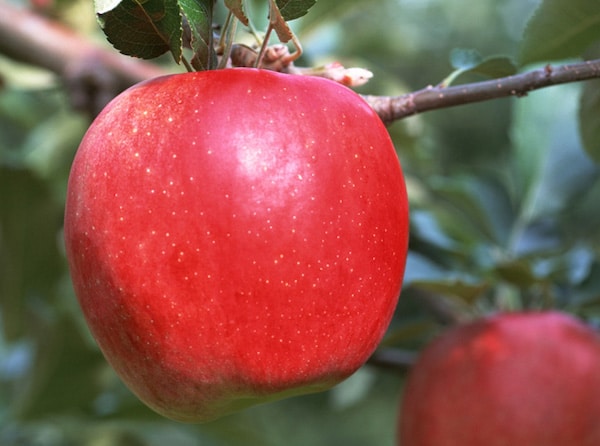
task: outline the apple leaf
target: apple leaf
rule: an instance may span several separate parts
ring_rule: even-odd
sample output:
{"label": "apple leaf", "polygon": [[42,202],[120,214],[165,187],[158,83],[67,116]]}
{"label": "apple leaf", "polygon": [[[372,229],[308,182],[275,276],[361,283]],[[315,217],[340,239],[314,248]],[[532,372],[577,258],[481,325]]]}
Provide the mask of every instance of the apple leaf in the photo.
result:
{"label": "apple leaf", "polygon": [[475,73],[491,79],[513,75],[517,72],[517,68],[510,58],[501,56],[495,56],[484,59],[476,50],[470,49],[462,49],[456,48],[451,51],[450,56],[451,65],[456,69],[442,81],[441,85],[447,87],[454,83],[461,75],[468,73]]}
{"label": "apple leaf", "polygon": [[[511,136],[514,143],[514,158],[512,180],[515,187],[515,199],[520,201],[519,220],[523,226],[529,225],[530,230],[534,230],[533,237],[524,232],[523,237],[528,241],[539,239],[535,244],[541,246],[547,243],[547,233],[555,234],[544,225],[545,219],[554,215],[568,214],[576,201],[580,199],[596,181],[598,169],[590,160],[581,144],[576,116],[582,86],[574,83],[541,90],[534,95],[530,95],[527,100],[515,102]],[[517,246],[521,237],[515,233],[513,237]],[[535,224],[540,225],[535,233]],[[519,252],[530,249],[519,248]]]}
{"label": "apple leaf", "polygon": [[243,0],[224,0],[225,5],[238,20],[248,27],[249,24],[249,20],[245,13],[244,9]]}
{"label": "apple leaf", "polygon": [[182,56],[182,20],[180,10],[176,0],[96,0],[95,5],[97,17],[103,30],[111,44],[122,53],[131,56],[148,59],[157,57],[170,50],[178,64]]}
{"label": "apple leaf", "polygon": [[569,58],[580,57],[586,48],[595,41],[600,40],[600,10],[597,0],[544,0],[529,21],[525,30],[520,52],[520,62],[524,64],[535,62]]}
{"label": "apple leaf", "polygon": [[177,0],[182,13],[190,26],[191,36],[191,44],[194,55],[191,62],[193,67],[197,70],[206,70],[215,67],[216,63],[212,49],[212,14],[213,0]]}
{"label": "apple leaf", "polygon": [[470,69],[480,64],[483,60],[483,59],[479,52],[473,49],[453,48],[450,53],[450,61],[454,69]]}
{"label": "apple leaf", "polygon": [[282,14],[275,0],[270,0],[269,20],[271,25],[277,34],[278,38],[283,43],[289,42],[293,37],[293,33]]}
{"label": "apple leaf", "polygon": [[498,78],[513,75],[517,73],[517,68],[514,62],[510,58],[501,56],[497,56],[493,57],[487,58],[475,67],[473,67],[470,71],[483,75],[489,78]]}
{"label": "apple leaf", "polygon": [[595,80],[586,82],[583,88],[583,92],[580,99],[579,110],[579,126],[580,134],[584,148],[588,154],[595,162],[600,163],[600,81]]}
{"label": "apple leaf", "polygon": [[305,15],[308,11],[316,2],[316,0],[276,0],[276,3],[281,15],[285,21],[293,20],[301,17]]}

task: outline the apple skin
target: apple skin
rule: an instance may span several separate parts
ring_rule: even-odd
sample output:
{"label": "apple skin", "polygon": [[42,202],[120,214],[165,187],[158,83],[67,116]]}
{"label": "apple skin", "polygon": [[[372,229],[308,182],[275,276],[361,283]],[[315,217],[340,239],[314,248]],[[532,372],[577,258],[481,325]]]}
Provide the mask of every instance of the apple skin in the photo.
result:
{"label": "apple skin", "polygon": [[401,288],[408,243],[408,202],[400,164],[386,129],[374,111],[353,91],[327,80],[248,69],[231,69],[161,77],[136,85],[113,100],[90,126],[75,156],[68,185],[64,230],[66,250],[74,288],[88,325],[107,360],[130,389],[153,410],[172,419],[187,422],[205,422],[251,405],[293,395],[325,390],[352,374],[365,362],[381,340],[393,314]]}
{"label": "apple skin", "polygon": [[596,332],[572,316],[556,311],[541,312],[503,313],[449,329],[427,346],[414,366],[404,387],[399,420],[399,446],[600,446],[600,337]]}

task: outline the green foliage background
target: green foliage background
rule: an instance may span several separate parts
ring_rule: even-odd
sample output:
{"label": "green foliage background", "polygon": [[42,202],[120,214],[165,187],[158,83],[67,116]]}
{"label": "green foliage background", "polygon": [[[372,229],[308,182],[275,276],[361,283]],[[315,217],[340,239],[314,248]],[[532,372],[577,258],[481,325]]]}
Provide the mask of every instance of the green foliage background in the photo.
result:
{"label": "green foliage background", "polygon": [[[395,443],[395,428],[404,372],[368,365],[332,391],[260,406],[200,427],[167,421],[149,411],[130,394],[106,364],[86,329],[72,292],[63,251],[61,233],[64,196],[70,162],[90,119],[71,110],[60,80],[46,72],[0,57],[0,262],[0,445],[171,445],[372,445],[389,446]],[[521,99],[505,99],[432,112],[395,123],[389,127],[406,173],[412,210],[411,245],[402,300],[383,346],[416,351],[449,322],[496,311],[529,308],[557,308],[577,314],[592,324],[600,322],[600,205],[600,175],[595,159],[600,148],[598,133],[598,81],[543,89]],[[527,0],[483,1],[461,0],[319,0],[306,17],[291,23],[305,46],[304,64],[316,65],[334,60],[372,70],[376,77],[359,92],[392,96],[442,82],[454,69],[450,60],[463,49],[476,50],[483,58],[501,55],[513,59],[521,71],[536,67],[531,64],[597,55],[598,32],[587,28],[572,15],[555,13],[566,5],[599,21],[600,8],[595,1]],[[88,0],[58,0],[54,10],[61,20],[85,34],[103,38],[94,21],[93,7]],[[549,28],[578,38],[565,42],[543,39]],[[523,31],[539,4],[543,4],[528,29],[535,35],[522,44]],[[482,80],[477,73],[464,73],[457,82]],[[261,5],[256,0],[251,7],[260,12]]]}

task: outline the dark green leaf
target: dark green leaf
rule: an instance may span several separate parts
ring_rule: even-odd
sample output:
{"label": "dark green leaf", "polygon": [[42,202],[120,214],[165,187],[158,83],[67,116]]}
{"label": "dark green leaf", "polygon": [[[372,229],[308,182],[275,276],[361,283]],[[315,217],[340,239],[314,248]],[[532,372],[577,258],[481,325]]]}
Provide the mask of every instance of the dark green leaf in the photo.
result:
{"label": "dark green leaf", "polygon": [[592,158],[598,163],[600,163],[600,80],[594,80],[586,82],[583,88],[583,92],[581,96],[579,107],[579,129],[584,148],[588,154]]}
{"label": "dark green leaf", "polygon": [[508,57],[497,56],[493,57],[487,58],[478,65],[472,68],[471,71],[485,76],[491,78],[498,78],[513,75],[517,72],[517,68],[514,62]]}
{"label": "dark green leaf", "polygon": [[305,15],[308,11],[316,2],[316,0],[276,0],[276,3],[279,9],[284,20],[288,21],[296,19]]}
{"label": "dark green leaf", "polygon": [[4,312],[0,314],[4,320],[0,324],[4,331],[3,335],[10,340],[20,337],[26,330],[24,315],[26,311],[27,299],[33,296],[48,296],[62,274],[62,265],[56,236],[62,224],[62,210],[53,200],[47,184],[41,181],[28,170],[0,168],[0,189],[2,193],[0,201],[0,280],[0,299]]}
{"label": "dark green leaf", "polygon": [[213,68],[216,62],[213,58],[212,43],[212,10],[213,0],[178,0],[179,5],[183,14],[187,20],[191,30],[191,43],[194,56],[192,60],[192,64],[197,71]]}
{"label": "dark green leaf", "polygon": [[500,278],[512,284],[522,287],[526,287],[533,286],[538,281],[538,277],[535,274],[530,263],[524,260],[510,260],[496,265],[495,272]]}
{"label": "dark green leaf", "polygon": [[[63,413],[76,409],[83,410],[88,409],[89,401],[97,395],[101,383],[97,378],[101,370],[108,367],[98,349],[91,349],[83,340],[81,333],[72,319],[66,317],[60,320],[45,321],[42,317],[35,322],[38,329],[36,345],[40,348],[35,352],[34,365],[27,378],[31,382],[32,391],[19,394],[15,400],[14,410],[18,411],[18,416],[30,418],[42,417],[47,413]],[[69,358],[76,358],[76,361]]]}
{"label": "dark green leaf", "polygon": [[579,57],[591,43],[600,39],[600,6],[597,0],[544,0],[531,18],[526,28],[520,51],[520,62],[524,64],[543,61]]}
{"label": "dark green leaf", "polygon": [[449,236],[461,241],[463,252],[467,244],[478,244],[485,241],[501,246],[505,245],[509,237],[510,227],[515,218],[507,187],[499,178],[495,178],[493,171],[488,171],[479,176],[457,175],[452,178],[446,177],[435,177],[430,180],[431,187],[439,199],[438,210],[444,210],[437,215],[440,226],[446,229]]}
{"label": "dark green leaf", "polygon": [[158,57],[170,50],[178,64],[182,56],[182,19],[177,0],[148,0],[144,1],[128,0],[117,1],[111,0],[97,0],[96,5],[96,11],[100,24],[110,43],[121,52],[127,55],[147,59]]}
{"label": "dark green leaf", "polygon": [[484,292],[490,288],[489,284],[484,282],[478,283],[469,283],[459,279],[455,280],[428,282],[415,282],[414,285],[420,288],[434,293],[440,296],[451,299],[457,299],[462,302],[470,305],[483,296]]}

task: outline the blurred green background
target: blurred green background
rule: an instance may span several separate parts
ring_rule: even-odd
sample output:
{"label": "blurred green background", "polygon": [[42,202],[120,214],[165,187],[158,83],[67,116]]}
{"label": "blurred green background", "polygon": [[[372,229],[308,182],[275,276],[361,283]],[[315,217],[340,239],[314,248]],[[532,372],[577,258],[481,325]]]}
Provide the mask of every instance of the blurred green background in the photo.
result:
{"label": "blurred green background", "polygon": [[[393,446],[398,408],[406,368],[368,364],[347,381],[330,391],[259,406],[206,425],[185,425],[165,420],[144,407],[120,382],[101,356],[84,323],[71,287],[62,246],[63,205],[70,162],[91,118],[72,109],[61,80],[51,73],[18,63],[0,54],[0,445],[83,446],[156,445],[299,445]],[[579,135],[579,105],[582,83],[539,90],[521,99],[504,99],[431,112],[396,122],[389,127],[405,171],[411,203],[411,246],[402,298],[382,348],[416,352],[448,323],[494,311],[527,308],[557,308],[577,314],[593,325],[600,321],[600,264],[599,260],[600,184],[598,167],[582,148]],[[358,92],[393,96],[437,84],[453,71],[449,56],[457,49],[474,49],[484,57],[501,55],[516,58],[524,26],[539,2],[531,0],[478,1],[466,0],[320,0],[307,16],[292,23],[305,48],[304,66],[336,61],[372,70],[375,78]],[[87,37],[103,42],[90,0],[51,0],[43,2],[45,13]],[[256,18],[265,16],[257,2],[252,3]],[[482,80],[471,74],[460,81]],[[11,3],[32,7],[23,0]]]}

